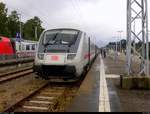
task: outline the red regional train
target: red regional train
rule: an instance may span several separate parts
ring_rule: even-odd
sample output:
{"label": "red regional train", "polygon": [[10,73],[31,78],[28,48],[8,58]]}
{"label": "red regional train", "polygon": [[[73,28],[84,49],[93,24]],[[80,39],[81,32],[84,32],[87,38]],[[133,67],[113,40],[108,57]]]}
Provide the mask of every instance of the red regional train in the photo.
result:
{"label": "red regional train", "polygon": [[0,55],[12,55],[16,52],[15,51],[13,47],[10,39],[6,37],[0,36]]}
{"label": "red regional train", "polygon": [[21,42],[16,41],[16,38],[7,38],[9,37],[0,36],[0,56],[4,55],[6,56],[17,55],[19,57],[28,57],[32,56],[30,57],[34,56],[35,51],[37,46],[37,42],[35,41],[26,40],[22,40]]}

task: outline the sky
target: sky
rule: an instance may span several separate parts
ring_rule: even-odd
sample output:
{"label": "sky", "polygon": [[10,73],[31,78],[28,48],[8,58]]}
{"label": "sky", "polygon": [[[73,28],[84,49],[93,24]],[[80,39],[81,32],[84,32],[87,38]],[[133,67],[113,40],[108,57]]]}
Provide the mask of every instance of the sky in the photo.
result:
{"label": "sky", "polygon": [[[128,0],[0,0],[0,1],[4,2],[9,10],[9,12],[13,10],[17,10],[21,14],[22,18],[21,18],[23,22],[35,16],[39,16],[43,23],[42,24],[45,29],[62,28],[68,27],[70,28],[74,28],[82,30],[86,32],[90,35],[96,38],[97,43],[102,46],[107,44],[108,42],[113,41],[119,40],[119,33],[116,31],[123,31],[122,35],[121,36],[122,38],[126,38],[126,1]],[[149,9],[148,7],[149,14],[149,18],[150,16],[150,4],[149,2]],[[150,27],[150,20],[149,22],[149,29]]]}

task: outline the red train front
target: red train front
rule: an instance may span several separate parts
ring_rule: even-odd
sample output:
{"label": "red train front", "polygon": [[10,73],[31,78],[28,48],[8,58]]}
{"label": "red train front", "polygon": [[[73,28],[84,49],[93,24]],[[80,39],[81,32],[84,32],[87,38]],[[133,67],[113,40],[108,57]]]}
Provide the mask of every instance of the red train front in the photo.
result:
{"label": "red train front", "polygon": [[0,36],[0,55],[13,55],[14,54],[14,50],[12,46],[12,44],[9,38]]}

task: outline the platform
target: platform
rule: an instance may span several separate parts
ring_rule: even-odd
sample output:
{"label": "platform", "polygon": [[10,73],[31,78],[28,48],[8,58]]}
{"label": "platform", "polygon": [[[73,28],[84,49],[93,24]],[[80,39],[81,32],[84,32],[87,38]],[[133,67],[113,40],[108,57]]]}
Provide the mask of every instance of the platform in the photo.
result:
{"label": "platform", "polygon": [[110,112],[114,111],[115,112],[119,112],[120,110],[120,106],[119,101],[117,95],[116,93],[115,95],[115,90],[114,90],[112,85],[109,83],[107,84],[105,72],[105,67],[102,58],[99,56],[98,56],[91,69],[87,75],[84,81],[79,90],[77,95],[73,101],[72,103],[67,110],[67,112]]}

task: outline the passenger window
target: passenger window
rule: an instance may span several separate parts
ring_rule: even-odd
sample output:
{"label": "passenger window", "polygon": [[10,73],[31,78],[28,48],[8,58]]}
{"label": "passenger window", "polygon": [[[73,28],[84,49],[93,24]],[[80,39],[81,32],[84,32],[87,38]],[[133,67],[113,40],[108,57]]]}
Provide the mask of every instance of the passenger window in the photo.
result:
{"label": "passenger window", "polygon": [[32,45],[32,50],[35,50],[35,45]]}
{"label": "passenger window", "polygon": [[30,50],[30,46],[28,45],[26,45],[26,50]]}

